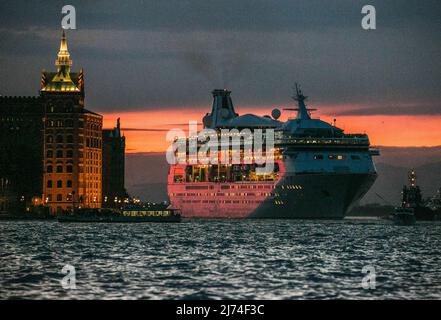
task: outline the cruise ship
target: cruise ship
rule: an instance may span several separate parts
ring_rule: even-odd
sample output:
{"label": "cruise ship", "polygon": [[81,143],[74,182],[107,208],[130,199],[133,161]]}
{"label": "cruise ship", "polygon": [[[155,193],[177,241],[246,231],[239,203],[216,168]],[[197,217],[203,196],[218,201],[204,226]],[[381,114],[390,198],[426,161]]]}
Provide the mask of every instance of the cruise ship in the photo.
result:
{"label": "cruise ship", "polygon": [[[243,142],[240,148],[240,162],[211,164],[201,163],[192,159],[189,146],[192,137],[178,139],[174,142],[186,143],[186,150],[175,151],[176,158],[182,160],[170,165],[168,179],[168,195],[172,207],[180,210],[183,218],[273,218],[296,219],[341,219],[368,191],[377,177],[373,156],[379,155],[379,151],[371,147],[367,134],[347,134],[341,129],[330,123],[311,117],[311,109],[307,108],[305,102],[307,98],[296,84],[296,90],[293,98],[297,103],[297,108],[289,108],[284,110],[297,113],[285,122],[279,120],[282,111],[274,109],[270,115],[260,116],[252,114],[237,115],[231,97],[231,92],[225,89],[217,89],[212,92],[213,98],[212,110],[203,117],[204,129],[214,130],[221,140],[223,134],[229,138],[242,131],[255,132],[259,129],[263,132],[274,132],[274,139],[272,145],[264,144],[260,154],[273,161],[272,170],[263,174],[259,170],[263,162],[254,155],[251,160],[247,158]],[[230,158],[234,150],[226,150]],[[226,156],[221,151],[219,146],[219,157]]]}

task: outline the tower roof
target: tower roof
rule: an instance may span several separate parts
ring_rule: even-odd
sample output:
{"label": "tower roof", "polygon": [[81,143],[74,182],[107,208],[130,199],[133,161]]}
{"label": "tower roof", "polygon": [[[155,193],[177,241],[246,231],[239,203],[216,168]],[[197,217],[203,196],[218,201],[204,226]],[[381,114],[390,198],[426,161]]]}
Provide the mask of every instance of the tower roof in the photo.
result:
{"label": "tower roof", "polygon": [[[68,48],[67,40],[64,28],[63,29],[61,38],[59,51],[57,55],[57,59],[55,61],[55,65],[57,68],[57,73],[51,73],[43,72],[42,78],[42,82],[41,91],[46,92],[82,92],[82,86],[79,80],[83,81],[82,80],[82,72],[79,74],[69,72],[72,62]],[[77,78],[77,81],[72,80]]]}

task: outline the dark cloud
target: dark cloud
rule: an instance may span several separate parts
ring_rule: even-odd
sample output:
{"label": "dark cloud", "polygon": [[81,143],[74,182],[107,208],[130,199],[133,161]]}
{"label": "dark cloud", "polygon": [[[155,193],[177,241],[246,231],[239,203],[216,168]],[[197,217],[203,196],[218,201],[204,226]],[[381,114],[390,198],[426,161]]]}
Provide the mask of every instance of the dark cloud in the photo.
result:
{"label": "dark cloud", "polygon": [[[291,86],[294,81],[300,81],[306,93],[311,96],[310,104],[331,105],[436,105],[440,102],[441,82],[441,35],[439,28],[440,1],[430,0],[423,1],[409,0],[368,1],[377,8],[377,31],[364,31],[360,26],[362,6],[367,2],[363,0],[301,0],[269,1],[264,0],[218,1],[194,0],[140,1],[101,0],[97,1],[70,1],[77,9],[77,30],[68,31],[70,51],[74,61],[74,71],[84,66],[86,85],[86,102],[89,108],[99,112],[112,111],[182,108],[198,108],[203,112],[209,109],[211,104],[211,90],[216,87],[227,87],[233,91],[234,102],[240,111],[240,106],[263,108],[290,106]],[[0,2],[0,68],[7,81],[0,81],[0,95],[33,95],[38,93],[41,68],[52,69],[57,50],[62,7],[66,1],[17,1]],[[397,108],[387,112],[406,112],[434,114],[431,107],[410,110]],[[358,113],[378,112],[370,106]]]}

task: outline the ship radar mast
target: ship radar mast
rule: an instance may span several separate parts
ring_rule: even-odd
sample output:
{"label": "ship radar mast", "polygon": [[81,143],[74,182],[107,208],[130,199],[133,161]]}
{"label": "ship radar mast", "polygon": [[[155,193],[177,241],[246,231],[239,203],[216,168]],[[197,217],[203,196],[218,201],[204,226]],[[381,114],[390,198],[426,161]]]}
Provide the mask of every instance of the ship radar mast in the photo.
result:
{"label": "ship radar mast", "polygon": [[415,187],[416,185],[416,179],[417,177],[414,169],[411,169],[411,171],[409,171],[408,175],[409,183],[411,187]]}
{"label": "ship radar mast", "polygon": [[303,119],[311,119],[310,112],[310,111],[314,111],[318,109],[311,109],[306,107],[305,101],[306,101],[308,97],[303,95],[303,94],[300,87],[301,86],[296,83],[295,82],[295,87],[296,95],[292,97],[293,99],[294,100],[298,102],[298,108],[285,108],[282,110],[297,111],[297,114],[296,119],[302,120]]}

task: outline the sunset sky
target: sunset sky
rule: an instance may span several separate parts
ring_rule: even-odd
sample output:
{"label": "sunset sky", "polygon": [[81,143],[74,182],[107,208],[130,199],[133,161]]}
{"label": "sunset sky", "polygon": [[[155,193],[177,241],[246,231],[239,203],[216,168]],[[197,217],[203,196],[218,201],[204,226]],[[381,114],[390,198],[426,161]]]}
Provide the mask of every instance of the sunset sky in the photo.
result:
{"label": "sunset sky", "polygon": [[[157,1],[137,0],[123,2],[115,0],[101,1],[69,1],[76,8],[77,30],[68,30],[67,35],[74,71],[85,68],[86,108],[104,115],[104,127],[112,127],[120,116],[126,138],[128,152],[164,151],[169,143],[165,141],[166,129],[181,127],[190,120],[200,120],[211,108],[211,91],[215,88],[229,88],[237,113],[269,114],[273,108],[293,106],[291,95],[294,82],[301,82],[310,107],[319,109],[314,115],[329,122],[336,117],[338,126],[349,132],[367,132],[373,145],[396,146],[441,146],[441,36],[439,21],[441,2],[436,0],[407,0],[369,1],[377,10],[377,29],[366,31],[360,25],[364,0],[283,0],[279,1],[251,0],[232,1],[178,0]],[[38,95],[41,69],[55,70],[54,61],[59,46],[61,13],[64,1],[18,1],[0,1],[0,68],[1,72],[0,95]]]}
{"label": "sunset sky", "polygon": [[[337,119],[336,125],[350,133],[368,133],[372,144],[378,146],[441,146],[441,116],[407,115],[390,115],[334,116],[317,114],[313,116],[318,116],[323,120],[331,123],[333,119]],[[109,127],[114,126],[117,118],[121,116],[123,131],[127,141],[127,152],[131,153],[138,152],[152,152],[165,151],[170,144],[165,138],[167,131],[173,128],[188,129],[188,120],[201,122],[201,113],[197,112],[169,109],[165,111],[143,111],[120,113],[104,113],[104,126]],[[240,113],[249,113],[256,110],[252,108],[242,108]],[[280,120],[286,120],[286,113]],[[270,113],[259,112],[262,115]]]}

